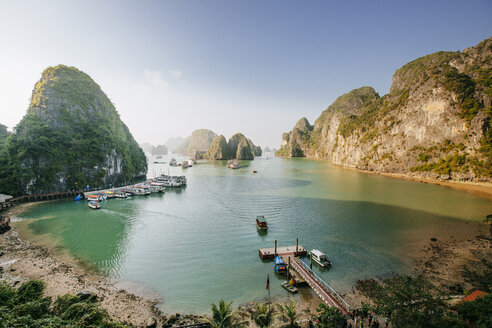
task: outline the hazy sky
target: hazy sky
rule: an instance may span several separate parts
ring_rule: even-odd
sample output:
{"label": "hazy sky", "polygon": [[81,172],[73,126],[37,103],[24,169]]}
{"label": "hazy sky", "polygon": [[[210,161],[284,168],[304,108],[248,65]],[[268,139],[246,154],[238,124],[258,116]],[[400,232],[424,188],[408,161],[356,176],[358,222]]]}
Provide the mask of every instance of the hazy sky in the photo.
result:
{"label": "hazy sky", "polygon": [[462,50],[492,35],[492,1],[262,1],[197,1],[10,1],[0,0],[0,123],[13,128],[25,114],[33,87],[45,67],[61,64],[75,66],[90,75],[116,105],[118,111],[138,142],[164,143],[171,136],[187,136],[196,128],[208,128],[229,138],[234,132],[242,132],[257,144],[279,147],[282,132],[290,130],[299,118],[306,116],[311,122],[340,95],[360,86],[371,85],[382,95],[388,92],[394,71],[411,60],[439,50]]}

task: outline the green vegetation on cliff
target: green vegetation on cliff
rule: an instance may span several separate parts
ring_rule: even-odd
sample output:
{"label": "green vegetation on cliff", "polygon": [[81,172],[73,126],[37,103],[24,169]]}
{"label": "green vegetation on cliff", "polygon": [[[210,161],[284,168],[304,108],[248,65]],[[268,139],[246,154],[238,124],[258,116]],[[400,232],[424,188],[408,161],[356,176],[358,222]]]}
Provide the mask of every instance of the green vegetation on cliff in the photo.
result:
{"label": "green vegetation on cliff", "polygon": [[[369,170],[403,173],[412,172],[436,177],[443,176],[454,179],[483,181],[492,178],[492,129],[490,125],[492,118],[492,37],[462,52],[439,52],[419,58],[405,65],[395,72],[390,92],[381,98],[372,87],[361,87],[341,96],[321,114],[311,130],[306,119],[300,119],[291,132],[282,134],[282,147],[275,155],[294,157],[304,156],[329,159],[338,164]],[[459,148],[441,147],[444,142],[464,146]],[[414,147],[434,150],[420,154]]]}
{"label": "green vegetation on cliff", "polygon": [[73,67],[59,66],[47,68],[33,90],[32,99],[27,113],[17,126],[14,134],[10,135],[0,157],[0,185],[5,189],[0,191],[13,194],[30,193],[39,193],[84,188],[87,184],[94,188],[127,183],[138,177],[146,174],[147,166],[145,155],[133,138],[127,127],[121,120],[114,106],[96,83],[86,74]]}
{"label": "green vegetation on cliff", "polygon": [[49,327],[53,328],[72,327],[87,327],[124,328],[128,326],[112,321],[106,311],[100,308],[92,297],[76,296],[67,294],[57,298],[51,307],[51,297],[43,297],[45,286],[43,282],[34,280],[23,283],[18,289],[12,288],[4,282],[0,282],[0,327],[23,327],[40,328]]}
{"label": "green vegetation on cliff", "polygon": [[231,137],[228,143],[223,135],[216,137],[210,146],[205,156],[207,159],[214,160],[226,160],[230,159],[247,160],[253,160],[255,156],[261,156],[262,151],[260,146],[255,146],[253,142],[240,133],[237,133]]}

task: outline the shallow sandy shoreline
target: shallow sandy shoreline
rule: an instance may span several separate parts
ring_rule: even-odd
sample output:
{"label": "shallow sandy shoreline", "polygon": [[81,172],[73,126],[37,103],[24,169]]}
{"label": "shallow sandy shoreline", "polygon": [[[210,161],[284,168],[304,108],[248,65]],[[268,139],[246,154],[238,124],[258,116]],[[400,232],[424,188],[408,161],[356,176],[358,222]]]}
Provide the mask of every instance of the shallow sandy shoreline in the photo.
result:
{"label": "shallow sandy shoreline", "polygon": [[492,201],[492,183],[488,182],[469,182],[450,180],[442,180],[424,177],[420,175],[414,174],[392,173],[383,172],[375,171],[370,171],[353,168],[341,165],[333,164],[335,166],[341,168],[355,171],[361,173],[371,175],[377,175],[401,179],[412,181],[437,185],[443,186],[458,190],[467,192],[479,197],[487,199]]}

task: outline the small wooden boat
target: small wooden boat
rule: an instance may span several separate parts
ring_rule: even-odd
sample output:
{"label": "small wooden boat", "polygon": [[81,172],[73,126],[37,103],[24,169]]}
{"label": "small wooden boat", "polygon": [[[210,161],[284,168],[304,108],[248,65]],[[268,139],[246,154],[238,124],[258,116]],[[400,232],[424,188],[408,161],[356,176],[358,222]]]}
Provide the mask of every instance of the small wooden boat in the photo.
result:
{"label": "small wooden boat", "polygon": [[257,173],[257,170],[253,170],[253,173]]}
{"label": "small wooden boat", "polygon": [[266,219],[265,220],[264,216],[257,216],[256,221],[256,223],[257,229],[263,231],[268,230],[268,227]]}
{"label": "small wooden boat", "polygon": [[287,273],[286,272],[286,268],[285,264],[281,258],[280,256],[277,256],[274,261],[275,263],[274,269],[276,273],[283,274]]}
{"label": "small wooden boat", "polygon": [[91,209],[97,210],[95,209],[100,209],[100,206],[98,202],[94,201],[90,201],[89,200],[88,205]]}
{"label": "small wooden boat", "polygon": [[293,281],[291,278],[291,282],[285,281],[282,283],[282,287],[284,288],[291,293],[295,293],[299,291],[298,290],[294,285]]}

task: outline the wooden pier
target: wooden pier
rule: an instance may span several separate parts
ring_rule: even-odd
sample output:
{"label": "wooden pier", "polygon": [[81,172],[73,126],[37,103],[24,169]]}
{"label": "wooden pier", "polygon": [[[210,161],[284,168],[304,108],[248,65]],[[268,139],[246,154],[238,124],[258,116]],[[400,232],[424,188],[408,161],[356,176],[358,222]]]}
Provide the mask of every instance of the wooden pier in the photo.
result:
{"label": "wooden pier", "polygon": [[52,200],[75,197],[83,192],[81,191],[65,191],[63,192],[58,192],[42,194],[28,194],[16,197],[9,198],[4,200],[0,202],[0,210],[5,210],[19,203],[29,202],[42,201]]}
{"label": "wooden pier", "polygon": [[298,244],[298,240],[296,241],[296,245],[292,246],[277,247],[277,242],[275,239],[275,246],[272,248],[263,248],[259,249],[259,255],[261,259],[273,259],[277,256],[304,256],[308,254],[305,248]]}

